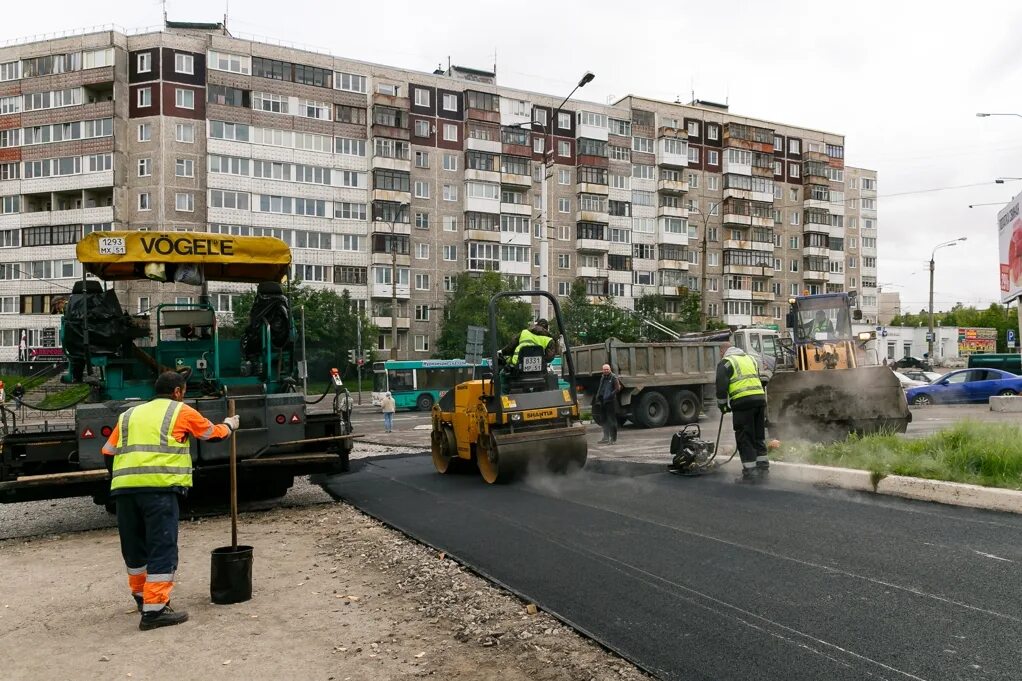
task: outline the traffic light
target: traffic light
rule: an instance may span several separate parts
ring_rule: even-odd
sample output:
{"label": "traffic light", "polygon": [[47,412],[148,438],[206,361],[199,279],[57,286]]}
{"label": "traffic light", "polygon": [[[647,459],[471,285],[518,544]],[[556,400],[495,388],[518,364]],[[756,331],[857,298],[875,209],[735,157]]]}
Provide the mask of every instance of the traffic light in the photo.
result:
{"label": "traffic light", "polygon": [[356,351],[353,349],[349,349],[348,354],[348,360],[351,364],[355,364],[356,362]]}

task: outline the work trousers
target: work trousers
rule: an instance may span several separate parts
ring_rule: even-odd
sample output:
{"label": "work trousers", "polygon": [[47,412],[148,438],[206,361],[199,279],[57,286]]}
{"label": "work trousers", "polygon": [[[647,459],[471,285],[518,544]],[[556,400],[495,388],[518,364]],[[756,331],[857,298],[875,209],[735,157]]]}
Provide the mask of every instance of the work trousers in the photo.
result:
{"label": "work trousers", "polygon": [[739,454],[744,467],[754,467],[758,461],[767,462],[767,455],[765,425],[765,403],[756,405],[737,405],[732,412],[732,420]]}
{"label": "work trousers", "polygon": [[127,569],[129,587],[133,595],[141,596],[143,600],[143,612],[160,610],[168,603],[178,562],[178,529],[179,515],[178,496],[174,491],[126,493],[115,496],[119,531],[122,554]]}
{"label": "work trousers", "polygon": [[618,430],[617,405],[616,397],[610,399],[601,401],[602,421],[603,439],[612,442],[616,442]]}
{"label": "work trousers", "polygon": [[383,412],[384,420],[385,432],[392,432],[393,424],[393,418],[394,414],[391,412]]}

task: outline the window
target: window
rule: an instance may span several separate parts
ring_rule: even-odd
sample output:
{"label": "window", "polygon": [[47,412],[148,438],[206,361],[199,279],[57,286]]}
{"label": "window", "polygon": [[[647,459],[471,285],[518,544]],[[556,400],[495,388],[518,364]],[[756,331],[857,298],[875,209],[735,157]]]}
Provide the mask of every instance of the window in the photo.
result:
{"label": "window", "polygon": [[446,171],[458,171],[458,156],[454,154],[444,154],[443,159],[443,169]]}
{"label": "window", "polygon": [[430,90],[423,88],[414,88],[414,102],[416,106],[425,107],[430,107],[431,103],[431,94]]}
{"label": "window", "polygon": [[800,140],[791,138],[789,138],[788,143],[788,149],[789,153],[794,154],[800,154],[801,146]]}
{"label": "window", "polygon": [[430,126],[428,121],[420,119],[416,119],[414,122],[414,135],[417,137],[421,137],[426,138],[430,136]]}
{"label": "window", "polygon": [[789,271],[796,274],[799,270],[799,262],[796,258],[789,261]]}
{"label": "window", "polygon": [[646,153],[653,153],[654,149],[654,142],[652,138],[636,137],[632,137],[632,150],[637,152]]}
{"label": "window", "polygon": [[366,156],[366,144],[365,140],[359,139],[345,138],[339,137],[335,139],[335,153],[343,155],[357,156],[362,157]]}
{"label": "window", "polygon": [[707,164],[712,165],[719,165],[719,152],[716,150],[707,150]]}
{"label": "window", "polygon": [[[416,259],[424,260],[428,260],[430,255],[430,245],[427,243],[416,243]],[[417,279],[419,277],[425,275],[416,275]]]}
{"label": "window", "polygon": [[562,140],[558,140],[557,151],[558,156],[563,157],[571,157],[571,146],[570,142]]}
{"label": "window", "polygon": [[424,181],[415,181],[414,186],[414,194],[415,198],[429,199],[430,194],[429,183]]}
{"label": "window", "polygon": [[570,198],[558,198],[558,209],[560,213],[570,213],[571,209],[571,202]]}
{"label": "window", "polygon": [[151,106],[152,102],[152,92],[150,87],[146,87],[137,89],[137,106],[140,108],[147,108]]}
{"label": "window", "polygon": [[367,91],[367,80],[365,76],[357,75],[334,71],[333,86],[336,89],[365,94]]}
{"label": "window", "polygon": [[414,337],[414,348],[416,352],[427,352],[430,350],[429,341],[429,337],[426,335],[420,335],[416,334]]}
{"label": "window", "polygon": [[334,202],[334,218],[354,220],[366,220],[367,214],[366,204],[345,202]]}
{"label": "window", "polygon": [[700,149],[697,147],[688,146],[688,161],[691,163],[698,164],[700,157]]}
{"label": "window", "polygon": [[175,72],[183,74],[194,74],[194,56],[189,54],[175,53]]}
{"label": "window", "polygon": [[176,162],[175,175],[178,177],[194,177],[194,161],[191,159],[177,159]]}
{"label": "window", "polygon": [[718,140],[720,130],[719,126],[715,125],[707,125],[706,130],[708,140]]}
{"label": "window", "polygon": [[148,52],[137,54],[137,73],[148,73],[152,71],[152,53]]}
{"label": "window", "polygon": [[446,232],[457,232],[458,226],[457,217],[453,216],[445,216],[442,218],[443,230]]}
{"label": "window", "polygon": [[699,122],[695,121],[688,121],[687,127],[688,135],[691,136],[698,137],[700,133],[700,126]]}
{"label": "window", "polygon": [[443,139],[446,141],[458,141],[459,138],[458,133],[458,126],[455,124],[446,124],[446,122],[443,126]]}
{"label": "window", "polygon": [[249,210],[249,194],[246,192],[240,192],[220,190],[210,190],[209,201],[209,207],[214,208],[245,210]]}
{"label": "window", "polygon": [[250,73],[250,58],[244,56],[220,52],[208,51],[207,64],[209,69],[232,72],[246,75]]}
{"label": "window", "polygon": [[151,176],[152,172],[152,160],[148,158],[138,159],[138,177],[142,177]]}
{"label": "window", "polygon": [[194,211],[194,195],[190,193],[175,193],[175,208],[177,211],[188,212]]}
{"label": "window", "polygon": [[150,123],[142,123],[138,125],[138,142],[147,142],[151,141],[151,130],[152,128]]}
{"label": "window", "polygon": [[143,192],[138,195],[138,210],[143,211],[147,211],[151,210],[151,195],[147,192]]}
{"label": "window", "polygon": [[800,168],[799,164],[795,163],[789,163],[789,176],[792,178],[800,178]]}
{"label": "window", "polygon": [[790,225],[800,225],[800,213],[796,210],[791,212],[790,219]]}
{"label": "window", "polygon": [[194,91],[182,88],[175,88],[175,103],[178,108],[190,109],[194,109]]}
{"label": "window", "polygon": [[428,152],[424,152],[416,151],[414,159],[415,161],[415,167],[420,168],[429,168],[429,156]]}
{"label": "window", "polygon": [[654,179],[654,166],[648,165],[632,165],[632,177],[638,179]]}
{"label": "window", "polygon": [[[453,262],[457,260],[457,245],[444,245],[442,248],[442,257],[444,261]],[[427,248],[427,255],[428,253],[428,246]]]}
{"label": "window", "polygon": [[481,242],[468,242],[468,270],[473,271],[498,271],[500,258],[500,244]]}
{"label": "window", "polygon": [[[876,210],[876,200],[871,198],[861,198],[861,208],[864,210]],[[863,178],[864,183],[866,178]]]}
{"label": "window", "polygon": [[458,188],[456,185],[444,184],[442,190],[442,196],[444,201],[449,201],[453,202],[458,200]]}
{"label": "window", "polygon": [[444,111],[457,112],[458,110],[458,100],[457,95],[446,93],[443,95],[442,106]]}

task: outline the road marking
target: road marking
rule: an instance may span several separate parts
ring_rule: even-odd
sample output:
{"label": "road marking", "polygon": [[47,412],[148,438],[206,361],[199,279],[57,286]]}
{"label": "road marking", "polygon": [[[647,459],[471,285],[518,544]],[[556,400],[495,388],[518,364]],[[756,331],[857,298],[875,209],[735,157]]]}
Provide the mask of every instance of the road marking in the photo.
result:
{"label": "road marking", "polygon": [[1015,562],[1013,560],[1001,557],[995,555],[975,550],[973,552],[983,557],[990,558],[995,560],[1002,561],[1011,563]]}

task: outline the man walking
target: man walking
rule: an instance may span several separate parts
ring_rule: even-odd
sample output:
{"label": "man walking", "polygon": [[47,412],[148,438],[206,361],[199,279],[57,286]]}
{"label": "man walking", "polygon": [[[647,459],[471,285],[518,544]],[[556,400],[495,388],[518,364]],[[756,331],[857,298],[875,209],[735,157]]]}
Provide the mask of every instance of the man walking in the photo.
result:
{"label": "man walking", "polygon": [[21,383],[19,382],[12,391],[12,397],[14,398],[16,407],[20,413],[24,413],[23,404],[23,399],[25,394],[25,390]]}
{"label": "man walking", "polygon": [[620,382],[617,376],[611,372],[610,364],[603,364],[602,369],[602,375],[594,399],[594,407],[598,401],[602,417],[603,438],[597,444],[616,444],[618,426],[617,409],[617,395],[621,388]]}
{"label": "man walking", "polygon": [[769,471],[765,433],[765,417],[766,397],[759,375],[759,370],[756,360],[739,348],[724,343],[722,347],[722,359],[717,368],[716,377],[716,394],[718,406],[723,413],[731,411],[737,446],[743,467],[741,482],[755,482],[766,478]]}
{"label": "man walking", "polygon": [[177,540],[179,511],[178,496],[185,495],[192,484],[192,464],[189,435],[213,443],[228,438],[239,427],[239,416],[228,417],[222,424],[214,425],[193,408],[183,403],[187,386],[185,377],[170,371],[160,374],[155,383],[156,397],[149,402],[130,408],[121,415],[103,450],[111,477],[111,493],[116,505],[122,555],[127,568],[129,587],[141,614],[139,629],[146,630],[182,623],[188,619],[187,612],[171,610],[169,599],[178,562]]}
{"label": "man walking", "polygon": [[391,433],[393,426],[393,418],[396,411],[396,402],[389,391],[385,393],[385,394],[381,402],[381,409],[383,413],[385,430],[386,433]]}

